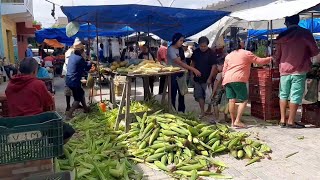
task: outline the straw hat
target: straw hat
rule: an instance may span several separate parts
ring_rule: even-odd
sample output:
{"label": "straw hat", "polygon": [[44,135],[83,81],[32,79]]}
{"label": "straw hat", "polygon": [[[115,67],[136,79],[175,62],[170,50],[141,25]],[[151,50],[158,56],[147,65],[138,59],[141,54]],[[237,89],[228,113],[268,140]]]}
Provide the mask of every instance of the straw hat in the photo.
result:
{"label": "straw hat", "polygon": [[33,59],[35,59],[40,66],[41,64],[41,59],[38,57],[33,57]]}
{"label": "straw hat", "polygon": [[81,41],[77,38],[76,38],[74,42],[73,47],[75,50],[80,50],[84,49],[84,46]]}

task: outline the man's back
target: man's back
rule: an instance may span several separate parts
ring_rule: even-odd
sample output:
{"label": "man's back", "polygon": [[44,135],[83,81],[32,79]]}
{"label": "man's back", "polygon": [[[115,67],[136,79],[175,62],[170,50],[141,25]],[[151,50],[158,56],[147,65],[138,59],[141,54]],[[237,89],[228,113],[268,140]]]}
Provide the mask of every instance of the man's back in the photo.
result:
{"label": "man's back", "polygon": [[45,109],[52,105],[53,105],[53,101],[52,96],[48,91],[43,81],[37,80],[34,76],[28,75],[16,75],[10,81],[5,92],[7,97],[9,109],[9,116],[13,117],[18,116],[35,115],[44,112]]}
{"label": "man's back", "polygon": [[307,73],[310,69],[311,65],[311,60],[310,58],[318,54],[319,52],[318,48],[312,34],[309,30],[302,28],[298,26],[294,26],[289,28],[285,32],[281,33],[277,39],[276,43],[277,47],[276,52],[276,58],[280,64],[280,72],[282,75],[295,74]]}

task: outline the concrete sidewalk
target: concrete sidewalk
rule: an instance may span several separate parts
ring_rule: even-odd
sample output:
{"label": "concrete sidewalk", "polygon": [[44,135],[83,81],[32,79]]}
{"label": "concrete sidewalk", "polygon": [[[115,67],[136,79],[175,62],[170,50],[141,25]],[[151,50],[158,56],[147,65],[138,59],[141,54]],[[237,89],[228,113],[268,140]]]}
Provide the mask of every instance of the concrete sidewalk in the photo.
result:
{"label": "concrete sidewalk", "polygon": [[[249,128],[241,131],[251,132],[252,136],[257,138],[271,146],[273,153],[271,154],[272,160],[264,159],[259,162],[246,167],[247,160],[238,160],[228,155],[219,156],[218,159],[226,163],[229,167],[222,174],[230,175],[239,180],[256,179],[263,179],[267,180],[276,179],[304,179],[302,180],[309,179],[311,180],[320,179],[320,173],[319,169],[320,165],[320,135],[319,130],[315,128],[295,129],[284,129],[249,116],[245,116],[244,121],[248,124],[252,124]],[[63,116],[66,105],[65,106],[64,87],[64,79],[60,78],[55,78],[54,82],[56,92],[55,96],[56,106],[56,110]],[[145,179],[154,180],[166,180],[171,178],[162,172],[151,169],[142,164],[137,166],[145,173]],[[193,111],[198,112],[198,104],[195,102],[192,94],[188,94],[186,97],[186,101],[187,111]],[[137,100],[142,100],[143,91],[140,80],[137,87]],[[4,93],[7,83],[0,84],[0,93]],[[154,92],[158,93],[158,83],[156,83]],[[297,151],[298,153],[288,158],[286,156]],[[104,93],[108,94],[108,90],[103,88]],[[108,99],[108,96],[103,96],[103,99]],[[94,100],[99,100],[98,95]],[[88,95],[88,90],[86,90],[86,95]],[[298,137],[304,137],[302,139]]]}

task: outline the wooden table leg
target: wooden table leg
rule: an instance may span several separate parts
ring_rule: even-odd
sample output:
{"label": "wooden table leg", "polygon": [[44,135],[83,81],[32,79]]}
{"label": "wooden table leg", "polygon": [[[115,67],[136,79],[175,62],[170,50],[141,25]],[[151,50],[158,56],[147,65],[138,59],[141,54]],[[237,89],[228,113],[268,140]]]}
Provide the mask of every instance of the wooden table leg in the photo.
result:
{"label": "wooden table leg", "polygon": [[164,105],[165,105],[165,99],[167,94],[168,80],[168,76],[165,76],[165,81],[163,89],[162,97],[161,104]]}
{"label": "wooden table leg", "polygon": [[127,84],[125,84],[123,89],[122,96],[120,103],[120,106],[117,114],[117,118],[115,128],[115,130],[118,130],[119,128],[120,120],[121,122],[120,116],[122,113],[123,108],[125,103],[127,92],[126,94]]}
{"label": "wooden table leg", "polygon": [[128,77],[127,76],[126,95],[126,105],[125,120],[126,128],[125,126],[125,130],[127,133],[130,129],[131,120],[129,116],[130,114],[130,104],[131,88],[131,83],[132,79]]}
{"label": "wooden table leg", "polygon": [[135,101],[136,99],[136,94],[137,82],[135,77],[134,82],[135,86],[134,99]]}
{"label": "wooden table leg", "polygon": [[144,100],[150,100],[151,94],[150,95],[149,81],[149,77],[143,77],[143,81],[144,93]]}
{"label": "wooden table leg", "polygon": [[[172,88],[171,83],[172,85],[171,80],[171,75],[169,75],[167,76],[168,84],[168,109],[170,113],[172,110],[173,104],[172,106],[171,99],[172,98],[171,95]],[[175,98],[174,96],[173,98]]]}
{"label": "wooden table leg", "polygon": [[114,79],[112,76],[110,79],[110,102],[112,103],[112,107],[113,109],[116,108],[117,105],[116,104],[115,94],[114,83]]}

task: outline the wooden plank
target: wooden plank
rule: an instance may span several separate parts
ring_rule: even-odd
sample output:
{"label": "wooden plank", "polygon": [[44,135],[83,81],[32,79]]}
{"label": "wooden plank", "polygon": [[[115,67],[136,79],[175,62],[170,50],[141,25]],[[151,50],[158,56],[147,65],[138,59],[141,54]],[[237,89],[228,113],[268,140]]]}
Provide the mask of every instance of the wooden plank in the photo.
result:
{"label": "wooden plank", "polygon": [[118,130],[119,129],[119,125],[121,120],[119,116],[121,114],[122,114],[123,107],[126,99],[126,94],[127,84],[125,84],[123,89],[122,96],[120,103],[120,106],[117,114],[117,118],[115,128],[115,130]]}
{"label": "wooden plank", "polygon": [[[150,115],[156,112],[154,111],[148,111],[144,112],[138,112],[134,113],[130,112],[129,115],[130,119],[131,118],[131,122],[134,122],[132,120],[135,120],[135,116],[137,116],[141,117],[145,114],[143,113],[147,113],[147,115]],[[120,119],[121,120],[125,118],[125,114],[121,114],[118,116]]]}
{"label": "wooden plank", "polygon": [[172,112],[173,107],[171,101],[171,97],[172,99],[171,94],[172,89],[171,84],[171,75],[166,76],[168,77],[168,111],[171,112]]}
{"label": "wooden plank", "polygon": [[131,80],[133,80],[129,77],[127,77],[126,88],[126,105],[125,120],[126,125],[125,130],[127,133],[130,129],[131,120],[129,119],[130,113],[130,104],[131,88]]}
{"label": "wooden plank", "polygon": [[163,89],[162,97],[161,104],[164,105],[165,104],[165,100],[167,93],[167,89],[169,81],[168,80],[168,76],[165,76],[165,81]]}

